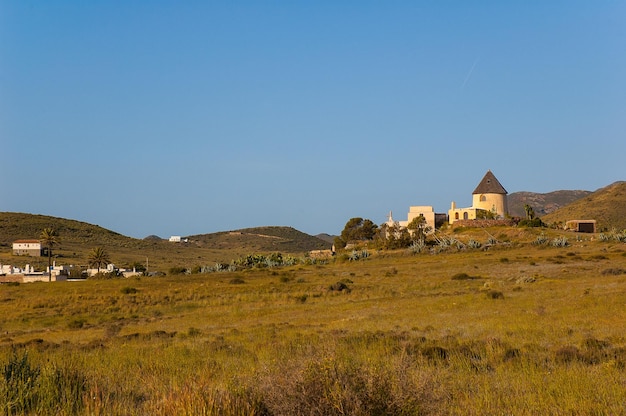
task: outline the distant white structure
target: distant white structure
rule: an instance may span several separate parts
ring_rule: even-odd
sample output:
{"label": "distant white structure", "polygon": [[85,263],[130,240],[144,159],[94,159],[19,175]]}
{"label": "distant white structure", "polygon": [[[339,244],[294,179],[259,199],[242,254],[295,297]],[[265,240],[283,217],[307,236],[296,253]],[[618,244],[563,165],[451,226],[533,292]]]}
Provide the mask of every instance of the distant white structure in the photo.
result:
{"label": "distant white structure", "polygon": [[118,268],[113,264],[107,264],[106,268],[94,269],[90,268],[86,270],[87,277],[91,277],[99,273],[112,273],[114,272],[120,274],[125,278],[137,276],[140,276],[144,273],[140,272],[137,272],[135,268],[131,269],[122,269]]}
{"label": "distant white structure", "polygon": [[185,242],[185,243],[189,240],[185,238],[184,239],[180,236],[172,236],[169,238],[169,242],[176,242],[180,243],[181,242]]}
{"label": "distant white structure", "polygon": [[22,268],[9,265],[0,265],[0,282],[20,282],[25,283],[55,281],[66,281],[67,279],[69,267],[65,266],[52,266],[52,273],[50,277],[48,270],[39,272],[35,271],[33,266],[27,264]]}

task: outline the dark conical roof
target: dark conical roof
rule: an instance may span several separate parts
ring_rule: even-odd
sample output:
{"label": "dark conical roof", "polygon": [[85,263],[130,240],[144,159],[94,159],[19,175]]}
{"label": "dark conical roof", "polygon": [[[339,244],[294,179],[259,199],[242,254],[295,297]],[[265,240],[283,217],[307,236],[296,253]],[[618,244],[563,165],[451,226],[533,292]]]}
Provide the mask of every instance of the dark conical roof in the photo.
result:
{"label": "dark conical roof", "polygon": [[474,190],[473,194],[509,194],[506,190],[500,183],[493,173],[489,170],[485,175],[475,190]]}

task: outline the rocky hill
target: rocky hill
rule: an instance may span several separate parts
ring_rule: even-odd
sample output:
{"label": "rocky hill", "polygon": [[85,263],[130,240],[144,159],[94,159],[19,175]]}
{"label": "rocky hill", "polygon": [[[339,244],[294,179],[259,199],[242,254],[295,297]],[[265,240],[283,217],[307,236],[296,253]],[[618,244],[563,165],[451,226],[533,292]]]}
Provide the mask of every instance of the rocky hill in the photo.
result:
{"label": "rocky hill", "polygon": [[509,214],[514,217],[520,217],[524,218],[527,215],[523,206],[528,205],[532,207],[536,215],[540,217],[544,216],[585,197],[593,192],[589,191],[581,190],[560,190],[547,193],[517,192],[508,195],[508,204]]}
{"label": "rocky hill", "polygon": [[626,229],[626,181],[618,181],[606,187],[602,188],[579,199],[555,211],[541,217],[544,222],[549,223],[563,223],[569,220],[578,219],[595,219],[597,222],[597,230],[602,231],[615,229],[619,231]]}

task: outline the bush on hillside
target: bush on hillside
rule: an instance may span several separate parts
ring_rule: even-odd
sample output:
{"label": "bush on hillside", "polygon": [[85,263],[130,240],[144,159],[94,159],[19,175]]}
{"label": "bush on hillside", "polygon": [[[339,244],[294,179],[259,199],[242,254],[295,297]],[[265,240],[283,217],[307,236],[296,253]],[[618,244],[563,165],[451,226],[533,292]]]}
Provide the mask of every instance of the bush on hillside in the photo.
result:
{"label": "bush on hillside", "polygon": [[183,267],[177,266],[173,267],[172,267],[168,270],[168,274],[171,275],[178,275],[187,273],[187,269]]}
{"label": "bush on hillside", "polygon": [[540,218],[534,218],[532,219],[524,219],[519,221],[518,226],[523,227],[546,227],[546,224],[543,223]]}

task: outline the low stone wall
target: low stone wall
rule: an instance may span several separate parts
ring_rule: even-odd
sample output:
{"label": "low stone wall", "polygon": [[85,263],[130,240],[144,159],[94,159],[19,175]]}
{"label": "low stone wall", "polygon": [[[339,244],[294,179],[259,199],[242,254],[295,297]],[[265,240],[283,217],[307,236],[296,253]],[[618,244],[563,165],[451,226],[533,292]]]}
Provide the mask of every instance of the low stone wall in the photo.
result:
{"label": "low stone wall", "polygon": [[0,283],[8,283],[15,282],[22,283],[23,281],[23,277],[25,277],[21,274],[12,274],[10,275],[4,275],[0,276]]}
{"label": "low stone wall", "polygon": [[313,250],[308,253],[311,258],[320,259],[330,258],[334,255],[333,254],[332,250]]}
{"label": "low stone wall", "polygon": [[516,222],[511,219],[494,220],[482,219],[478,219],[474,220],[461,220],[455,221],[452,225],[452,227],[464,227],[481,228],[485,228],[497,226],[515,226]]}

